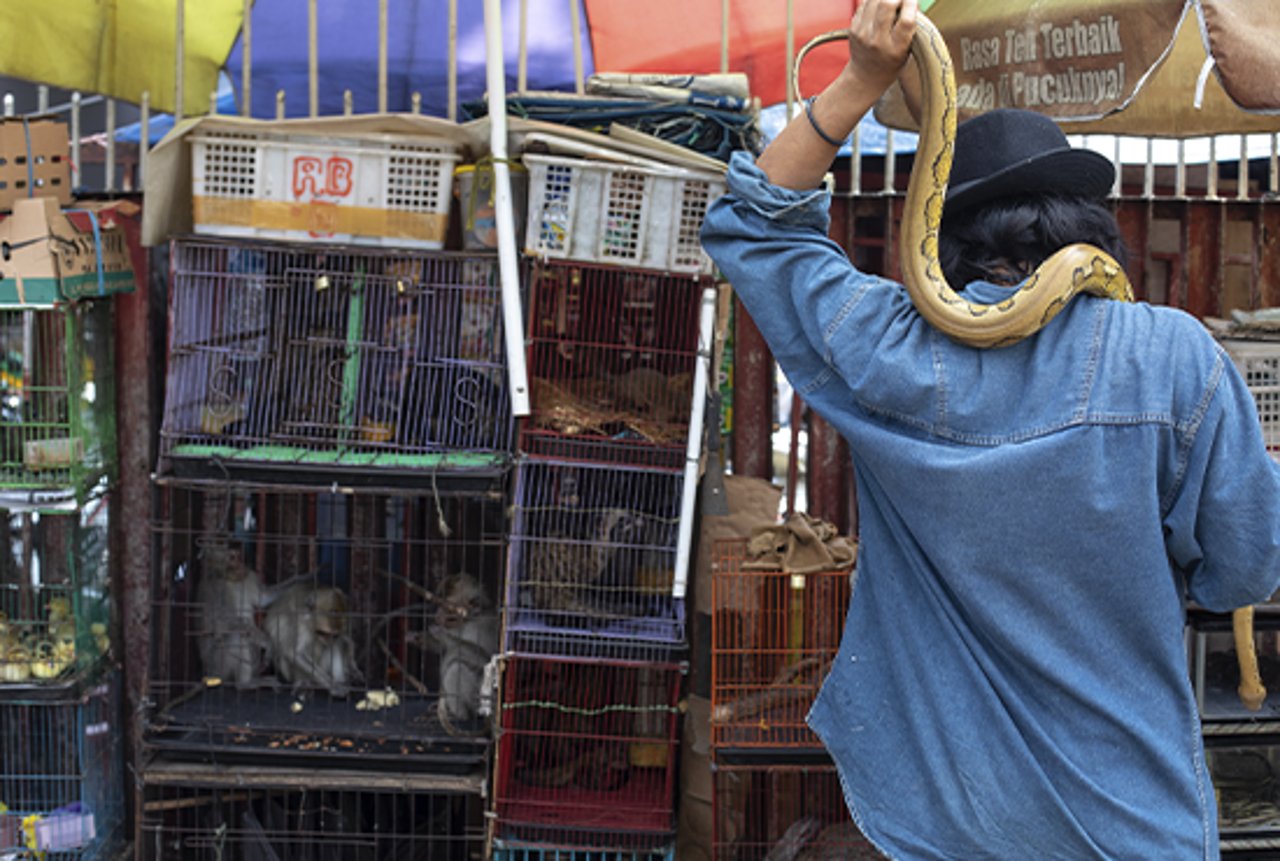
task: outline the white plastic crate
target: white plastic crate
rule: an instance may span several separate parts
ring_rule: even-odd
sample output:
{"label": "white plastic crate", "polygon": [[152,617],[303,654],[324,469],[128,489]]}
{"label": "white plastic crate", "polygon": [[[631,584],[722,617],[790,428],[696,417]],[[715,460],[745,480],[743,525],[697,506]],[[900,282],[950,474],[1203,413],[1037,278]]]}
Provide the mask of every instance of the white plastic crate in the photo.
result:
{"label": "white plastic crate", "polygon": [[208,133],[192,136],[193,221],[196,233],[238,237],[318,241],[428,249],[442,249],[447,232],[454,166],[462,159],[457,144],[442,138],[371,133],[357,138],[261,131]]}
{"label": "white plastic crate", "polygon": [[658,170],[569,157],[526,153],[522,158],[530,176],[525,241],[525,253],[544,258],[568,259],[676,272],[711,274],[714,265],[702,249],[699,234],[708,205],[727,190],[723,175],[677,168]]}
{"label": "white plastic crate", "polygon": [[1262,341],[1224,338],[1219,341],[1230,356],[1244,379],[1255,400],[1267,449],[1273,458],[1280,460],[1280,341]]}

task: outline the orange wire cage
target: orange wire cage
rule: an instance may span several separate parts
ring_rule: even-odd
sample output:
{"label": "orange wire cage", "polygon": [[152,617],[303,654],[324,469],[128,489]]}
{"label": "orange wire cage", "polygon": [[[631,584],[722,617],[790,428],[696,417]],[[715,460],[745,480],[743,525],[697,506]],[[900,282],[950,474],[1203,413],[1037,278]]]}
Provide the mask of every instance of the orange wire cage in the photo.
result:
{"label": "orange wire cage", "polygon": [[714,773],[712,858],[716,861],[771,861],[782,858],[815,859],[837,858],[846,861],[879,861],[884,858],[854,824],[844,801],[835,768],[827,762],[822,765],[716,766]]}
{"label": "orange wire cage", "polygon": [[843,569],[797,575],[778,570],[758,570],[748,567],[747,541],[739,539],[717,541],[713,548],[712,681],[712,741],[717,749],[820,749],[822,743],[806,724],[806,715],[838,649],[851,591],[851,571]]}

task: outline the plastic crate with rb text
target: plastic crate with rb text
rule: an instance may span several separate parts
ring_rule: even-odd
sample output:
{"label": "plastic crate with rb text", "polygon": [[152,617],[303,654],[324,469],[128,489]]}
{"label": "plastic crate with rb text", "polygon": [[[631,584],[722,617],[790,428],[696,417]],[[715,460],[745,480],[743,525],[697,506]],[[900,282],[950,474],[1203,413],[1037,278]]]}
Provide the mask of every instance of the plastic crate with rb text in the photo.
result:
{"label": "plastic crate with rb text", "polygon": [[712,274],[713,264],[701,247],[700,231],[708,205],[727,190],[723,175],[672,167],[661,170],[558,156],[526,153],[521,159],[529,171],[529,206],[525,229],[525,252],[534,257],[568,259],[690,274]]}
{"label": "plastic crate with rb text", "polygon": [[242,237],[349,243],[423,249],[443,249],[448,227],[454,167],[462,159],[457,145],[448,140],[423,136],[372,134],[352,138],[246,129],[192,135],[192,216],[197,233]]}

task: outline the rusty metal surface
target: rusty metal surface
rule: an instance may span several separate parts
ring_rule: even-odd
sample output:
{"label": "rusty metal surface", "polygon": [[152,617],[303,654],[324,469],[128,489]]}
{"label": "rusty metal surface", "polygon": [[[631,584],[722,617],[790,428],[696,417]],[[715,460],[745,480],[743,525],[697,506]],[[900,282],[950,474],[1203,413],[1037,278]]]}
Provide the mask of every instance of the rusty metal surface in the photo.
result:
{"label": "rusty metal surface", "polygon": [[772,355],[759,330],[739,301],[735,299],[734,324],[734,399],[731,444],[732,470],[735,474],[771,480],[773,476],[772,445],[774,390],[774,364]]}

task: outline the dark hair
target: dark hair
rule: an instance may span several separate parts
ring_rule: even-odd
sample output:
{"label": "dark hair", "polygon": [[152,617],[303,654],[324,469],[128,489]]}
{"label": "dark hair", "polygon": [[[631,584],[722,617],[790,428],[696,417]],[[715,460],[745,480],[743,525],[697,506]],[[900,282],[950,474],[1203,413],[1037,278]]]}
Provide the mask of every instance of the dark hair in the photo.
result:
{"label": "dark hair", "polygon": [[953,289],[959,290],[972,281],[980,279],[1009,284],[1008,272],[1018,273],[1011,283],[1016,282],[1061,248],[1079,242],[1092,244],[1109,253],[1124,267],[1129,257],[1114,214],[1102,203],[1091,198],[1050,195],[1036,195],[1027,197],[1005,198],[968,210],[948,214],[942,224],[939,237],[939,256],[944,275]]}

